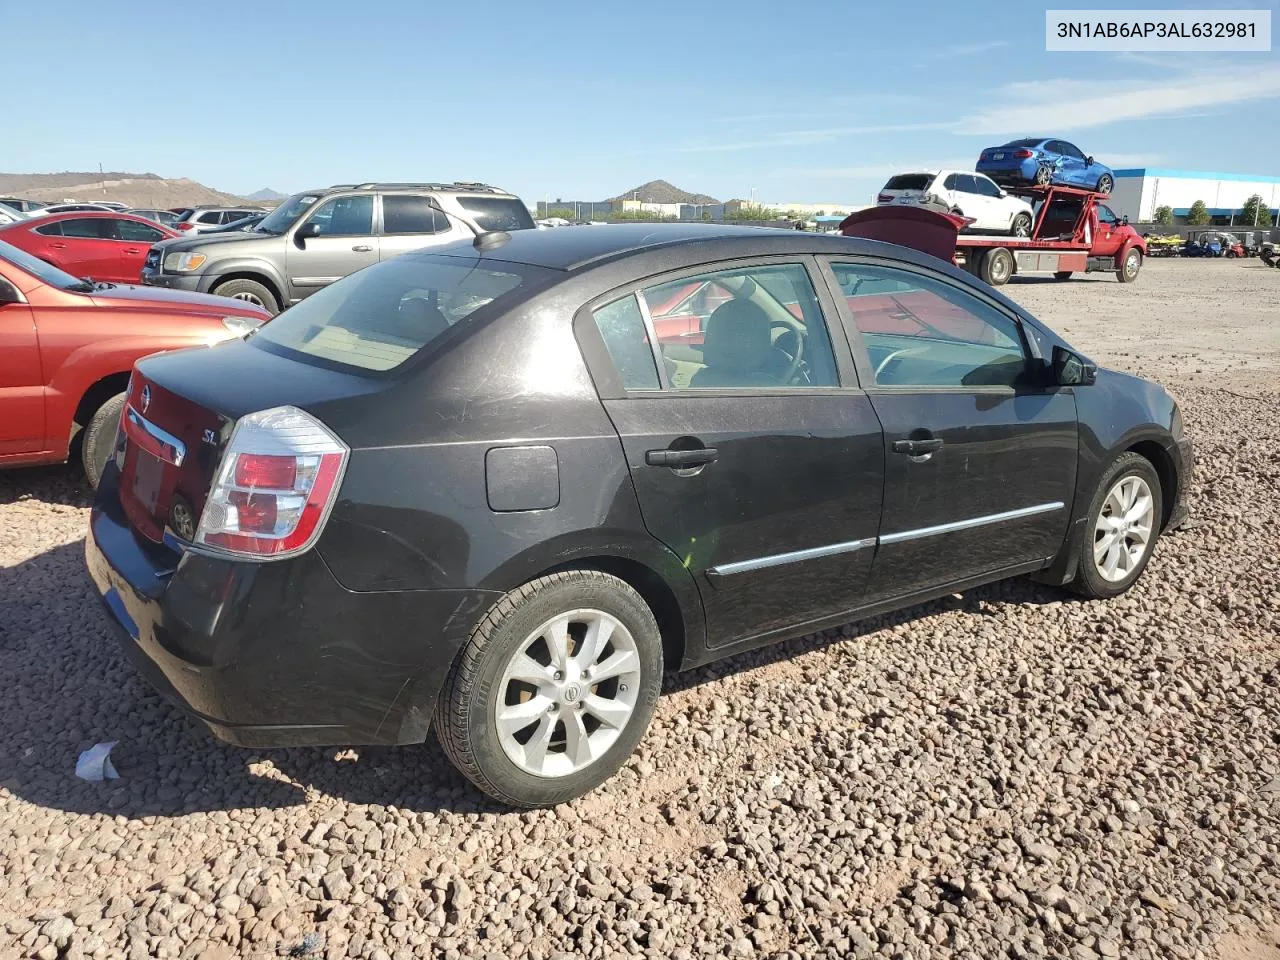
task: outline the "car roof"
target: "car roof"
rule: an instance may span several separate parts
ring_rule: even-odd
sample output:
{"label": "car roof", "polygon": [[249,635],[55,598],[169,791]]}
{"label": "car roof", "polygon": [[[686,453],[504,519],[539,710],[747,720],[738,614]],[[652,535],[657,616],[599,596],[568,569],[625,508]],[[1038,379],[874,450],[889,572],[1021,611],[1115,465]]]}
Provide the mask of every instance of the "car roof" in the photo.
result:
{"label": "car roof", "polygon": [[[524,264],[570,272],[593,266],[631,254],[665,248],[698,246],[697,257],[690,262],[755,255],[824,253],[871,253],[888,246],[869,240],[778,228],[696,223],[661,223],[563,227],[550,230],[514,230],[490,247],[471,240],[416,251],[407,256],[444,255]],[[894,255],[911,261],[923,255],[905,248],[893,247]],[[745,245],[751,246],[750,252],[742,253]]]}
{"label": "car roof", "polygon": [[123,211],[102,210],[68,211],[58,211],[51,214],[41,214],[21,222],[25,225],[37,224],[68,219],[90,219],[105,218],[118,219],[122,217],[140,220],[147,219],[137,215],[132,209]]}

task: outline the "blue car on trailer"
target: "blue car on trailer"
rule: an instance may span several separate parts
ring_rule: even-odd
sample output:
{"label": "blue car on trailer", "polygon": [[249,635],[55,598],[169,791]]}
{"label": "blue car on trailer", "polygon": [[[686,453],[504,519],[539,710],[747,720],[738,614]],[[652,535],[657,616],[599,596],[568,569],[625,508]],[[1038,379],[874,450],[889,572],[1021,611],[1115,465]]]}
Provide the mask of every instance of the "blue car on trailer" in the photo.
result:
{"label": "blue car on trailer", "polygon": [[1072,186],[1109,194],[1115,183],[1114,172],[1065,140],[1041,137],[1015,140],[1003,145],[986,148],[981,152],[975,170],[986,175],[1002,186],[1014,186],[1024,184]]}

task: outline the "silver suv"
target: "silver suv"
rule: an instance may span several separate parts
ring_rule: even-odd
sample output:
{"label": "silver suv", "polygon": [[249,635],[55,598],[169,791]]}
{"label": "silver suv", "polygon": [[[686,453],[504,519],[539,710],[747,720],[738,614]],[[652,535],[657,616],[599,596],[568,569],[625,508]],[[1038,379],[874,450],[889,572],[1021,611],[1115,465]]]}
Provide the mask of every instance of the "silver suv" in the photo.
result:
{"label": "silver suv", "polygon": [[273,314],[335,281],[366,266],[415,249],[443,244],[489,232],[536,228],[530,212],[518,197],[487,184],[459,183],[372,183],[340,185],[294,194],[249,231],[166,240],[152,246],[141,274],[142,283],[227,296],[259,304]]}

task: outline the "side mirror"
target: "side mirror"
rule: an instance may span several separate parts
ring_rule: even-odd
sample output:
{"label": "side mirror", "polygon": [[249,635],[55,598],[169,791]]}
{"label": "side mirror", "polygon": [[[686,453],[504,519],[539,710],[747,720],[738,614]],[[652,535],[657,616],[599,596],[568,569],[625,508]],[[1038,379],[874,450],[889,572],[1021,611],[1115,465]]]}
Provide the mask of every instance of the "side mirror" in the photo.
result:
{"label": "side mirror", "polygon": [[10,283],[6,280],[0,278],[0,306],[17,303],[22,303],[23,299],[17,289]]}
{"label": "side mirror", "polygon": [[1086,164],[1090,166],[1094,165],[1094,157],[1088,155],[1085,159]]}
{"label": "side mirror", "polygon": [[294,234],[294,241],[301,247],[305,246],[305,240],[311,238],[319,236],[321,231],[319,224],[313,221],[309,221],[298,228]]}
{"label": "side mirror", "polygon": [[1096,382],[1097,365],[1060,346],[1055,345],[1052,354],[1052,364],[1055,383],[1060,386],[1081,386],[1090,385]]}

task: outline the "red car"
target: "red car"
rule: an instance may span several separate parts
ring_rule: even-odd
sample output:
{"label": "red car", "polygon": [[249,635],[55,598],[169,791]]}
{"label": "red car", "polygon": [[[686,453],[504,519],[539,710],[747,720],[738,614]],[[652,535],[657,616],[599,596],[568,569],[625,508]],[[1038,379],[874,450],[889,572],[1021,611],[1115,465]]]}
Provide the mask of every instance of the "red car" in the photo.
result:
{"label": "red car", "polygon": [[112,452],[130,373],[136,360],[155,352],[203,346],[245,335],[271,316],[262,308],[231,298],[157,288],[88,283],[0,240],[0,467],[63,462],[78,444],[79,455],[91,484],[95,486]]}
{"label": "red car", "polygon": [[124,213],[86,211],[55,214],[22,221],[0,228],[0,239],[78,277],[120,283],[137,283],[146,257],[152,244],[181,235],[150,220]]}

